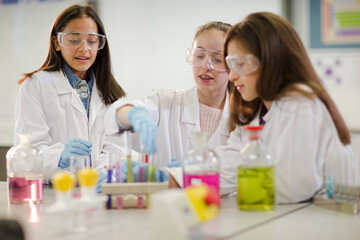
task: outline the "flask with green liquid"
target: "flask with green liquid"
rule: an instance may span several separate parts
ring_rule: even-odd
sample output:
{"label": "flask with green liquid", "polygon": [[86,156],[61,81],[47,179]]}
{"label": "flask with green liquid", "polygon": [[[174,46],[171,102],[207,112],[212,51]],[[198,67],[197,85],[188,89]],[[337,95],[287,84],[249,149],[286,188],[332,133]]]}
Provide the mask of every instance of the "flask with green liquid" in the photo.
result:
{"label": "flask with green liquid", "polygon": [[261,211],[270,210],[274,208],[275,199],[274,194],[274,171],[275,161],[270,152],[261,140],[260,133],[264,126],[260,125],[261,126],[246,126],[244,130],[248,131],[250,141],[240,150],[241,157],[241,161],[238,167],[237,174],[237,202],[239,210],[256,211]]}

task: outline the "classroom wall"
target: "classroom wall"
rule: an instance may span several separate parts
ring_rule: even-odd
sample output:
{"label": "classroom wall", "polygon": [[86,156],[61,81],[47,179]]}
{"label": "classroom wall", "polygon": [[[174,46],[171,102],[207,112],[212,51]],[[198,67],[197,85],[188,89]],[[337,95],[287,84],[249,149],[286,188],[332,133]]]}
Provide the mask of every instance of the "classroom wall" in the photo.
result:
{"label": "classroom wall", "polygon": [[[282,0],[256,0],[252,1],[242,0],[226,0],[222,1],[216,0],[135,0],[131,1],[125,0],[107,0],[98,2],[99,13],[105,25],[112,54],[114,71],[118,81],[127,92],[130,99],[142,97],[151,93],[153,88],[188,88],[194,85],[191,68],[185,61],[185,55],[186,49],[192,46],[193,38],[198,26],[202,25],[210,21],[221,21],[233,24],[237,23],[250,13],[258,11],[267,11],[282,15]],[[108,14],[115,10],[117,14]]]}

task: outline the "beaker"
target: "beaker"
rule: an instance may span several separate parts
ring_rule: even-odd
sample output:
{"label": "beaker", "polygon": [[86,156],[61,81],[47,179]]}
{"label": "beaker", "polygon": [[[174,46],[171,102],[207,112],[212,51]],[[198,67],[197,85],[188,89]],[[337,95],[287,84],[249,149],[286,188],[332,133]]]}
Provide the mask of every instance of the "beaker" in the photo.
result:
{"label": "beaker", "polygon": [[205,146],[206,144],[208,133],[206,132],[198,132],[193,134],[196,140],[196,147],[188,151],[185,155],[182,162],[183,172],[183,187],[185,188],[188,186],[193,185],[193,186],[205,184],[214,189],[219,193],[220,186],[219,181],[219,176],[220,164],[213,151]]}
{"label": "beaker", "polygon": [[237,197],[238,208],[242,210],[259,211],[266,210],[270,210],[274,208],[275,199],[274,190],[274,170],[275,162],[270,152],[263,143],[260,137],[260,133],[264,126],[260,125],[261,126],[247,126],[243,128],[248,132],[250,141],[240,150],[241,161],[238,167]]}
{"label": "beaker", "polygon": [[37,148],[30,146],[30,139],[29,135],[22,134],[18,135],[19,139],[19,145],[13,147],[8,151],[6,156],[7,160],[7,171],[9,190],[9,201],[12,203],[40,203],[43,199],[43,184],[42,161],[42,153]]}
{"label": "beaker", "polygon": [[78,155],[76,156],[70,156],[70,164],[69,170],[72,174],[76,175],[77,172],[83,169],[87,168],[92,167],[91,158],[90,160],[90,155]]}

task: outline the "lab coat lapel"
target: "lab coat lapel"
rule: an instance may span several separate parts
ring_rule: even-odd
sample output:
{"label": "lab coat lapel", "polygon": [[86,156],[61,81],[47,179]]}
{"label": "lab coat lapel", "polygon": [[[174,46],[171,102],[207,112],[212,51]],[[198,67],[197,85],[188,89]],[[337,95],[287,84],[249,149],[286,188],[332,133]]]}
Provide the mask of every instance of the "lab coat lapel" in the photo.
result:
{"label": "lab coat lapel", "polygon": [[91,130],[96,119],[97,115],[101,108],[103,106],[102,101],[98,93],[98,92],[95,79],[94,78],[94,82],[92,90],[90,103],[89,116],[89,129]]}
{"label": "lab coat lapel", "polygon": [[200,124],[199,115],[200,117],[199,103],[196,86],[191,93],[187,94],[184,98],[184,110],[182,118],[182,127],[184,135],[188,141],[187,140],[184,144],[185,147],[186,145],[186,149],[189,149],[189,144],[194,147],[195,141],[192,135],[195,132],[199,132],[200,130]]}
{"label": "lab coat lapel", "polygon": [[55,86],[59,95],[67,94],[71,94],[71,99],[70,101],[72,106],[79,111],[84,118],[88,121],[87,114],[82,102],[80,98],[76,92],[71,86],[67,78],[63,72],[59,71],[56,75],[55,73],[53,78]]}

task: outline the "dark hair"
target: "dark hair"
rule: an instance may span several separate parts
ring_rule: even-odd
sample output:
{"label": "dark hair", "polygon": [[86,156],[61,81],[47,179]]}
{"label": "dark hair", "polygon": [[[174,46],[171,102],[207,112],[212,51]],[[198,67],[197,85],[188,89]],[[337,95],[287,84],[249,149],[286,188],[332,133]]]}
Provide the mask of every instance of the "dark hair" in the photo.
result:
{"label": "dark hair", "polygon": [[[317,97],[324,103],[330,114],[336,127],[340,139],[343,144],[350,144],[350,133],[335,104],[323,86],[314,69],[303,45],[299,37],[296,32],[288,21],[272,13],[261,12],[248,15],[242,22],[235,25],[226,35],[224,46],[224,56],[227,57],[227,48],[230,41],[235,40],[239,41],[251,52],[258,58],[260,63],[259,74],[256,89],[260,98],[247,102],[241,98],[241,94],[233,88],[230,94],[230,115],[229,126],[230,130],[234,129],[236,125],[246,125],[253,120],[261,105],[262,100],[269,101],[277,100],[290,92],[297,92],[309,98]],[[298,83],[306,85],[312,89],[311,93],[299,87]]]}
{"label": "dark hair", "polygon": [[[56,38],[57,33],[62,31],[71,20],[85,16],[93,19],[97,26],[99,34],[106,35],[105,32],[104,27],[99,17],[93,8],[87,5],[82,6],[80,5],[73,5],[63,11],[55,20],[51,31],[49,49],[46,60],[40,68],[32,72],[24,74],[24,78],[18,81],[19,85],[38,71],[47,71],[51,72],[60,70],[64,71],[64,61],[60,52],[57,52],[53,43],[53,38]],[[126,96],[126,94],[116,81],[111,70],[111,61],[108,41],[106,41],[104,48],[99,51],[95,61],[91,67],[96,79],[96,85],[103,100],[104,104],[108,105],[120,98]]]}

